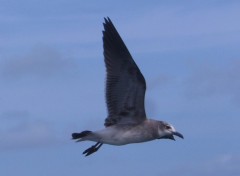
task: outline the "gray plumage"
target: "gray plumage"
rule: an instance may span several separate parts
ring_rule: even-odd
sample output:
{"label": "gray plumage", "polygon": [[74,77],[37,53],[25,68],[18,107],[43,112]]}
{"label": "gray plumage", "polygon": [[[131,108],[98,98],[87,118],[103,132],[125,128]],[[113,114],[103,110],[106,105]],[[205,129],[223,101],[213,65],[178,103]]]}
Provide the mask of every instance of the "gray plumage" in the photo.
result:
{"label": "gray plumage", "polygon": [[84,131],[80,133],[73,133],[72,138],[78,141],[84,141],[88,140],[97,142],[97,143],[83,152],[87,156],[95,152],[104,144],[117,145],[121,145],[151,141],[151,140],[165,138],[175,140],[173,135],[183,138],[183,135],[176,131],[173,126],[165,122],[149,119],[147,119],[145,111],[144,102],[146,87],[146,82],[141,72],[134,61],[131,55],[110,19],[109,18],[105,19],[103,37],[104,59],[107,73],[106,88],[106,101],[108,112],[108,116],[105,120],[104,124],[106,128],[95,132],[89,131]]}

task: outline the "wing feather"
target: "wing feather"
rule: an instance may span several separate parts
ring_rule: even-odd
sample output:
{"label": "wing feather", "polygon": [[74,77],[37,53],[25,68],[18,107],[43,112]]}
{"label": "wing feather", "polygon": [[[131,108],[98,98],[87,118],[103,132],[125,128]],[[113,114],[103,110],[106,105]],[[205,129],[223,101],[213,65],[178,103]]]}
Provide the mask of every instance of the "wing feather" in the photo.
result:
{"label": "wing feather", "polygon": [[146,115],[144,105],[144,101],[146,86],[145,80],[142,74],[133,59],[126,46],[117,31],[113,24],[109,18],[105,19],[103,35],[103,43],[105,63],[107,72],[106,89],[106,100],[108,112],[108,116],[105,120],[105,126],[110,126],[116,124],[135,123],[139,123],[146,119]]}

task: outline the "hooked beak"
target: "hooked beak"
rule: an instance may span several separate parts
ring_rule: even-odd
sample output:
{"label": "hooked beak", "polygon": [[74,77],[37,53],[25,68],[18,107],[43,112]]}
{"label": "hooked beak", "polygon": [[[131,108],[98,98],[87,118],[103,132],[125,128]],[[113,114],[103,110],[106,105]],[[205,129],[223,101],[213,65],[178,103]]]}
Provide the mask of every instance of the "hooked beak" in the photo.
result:
{"label": "hooked beak", "polygon": [[[183,139],[184,139],[183,135],[180,133],[176,131],[172,132],[170,132],[172,133],[161,138],[163,138],[170,139],[175,141],[174,135],[175,135]],[[161,139],[160,137],[159,139]]]}
{"label": "hooked beak", "polygon": [[175,135],[183,139],[184,139],[183,135],[181,133],[177,132],[172,132],[173,135],[172,136],[173,140],[175,140],[173,136],[174,135]]}

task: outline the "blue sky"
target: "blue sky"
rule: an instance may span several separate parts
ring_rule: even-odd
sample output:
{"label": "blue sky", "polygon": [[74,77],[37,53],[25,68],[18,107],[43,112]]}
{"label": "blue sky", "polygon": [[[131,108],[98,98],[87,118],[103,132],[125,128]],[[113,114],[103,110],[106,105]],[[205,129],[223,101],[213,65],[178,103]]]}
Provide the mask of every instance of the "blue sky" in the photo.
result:
{"label": "blue sky", "polygon": [[[239,51],[240,41],[240,2],[223,0],[213,1],[150,1],[146,2],[130,1],[124,1],[114,2],[109,0],[101,1],[54,0],[50,1],[26,0],[18,1],[6,0],[0,0],[0,107],[0,175],[8,176],[19,175],[29,176],[33,175],[37,176],[94,175],[159,175],[199,175],[236,176],[240,174],[240,142],[240,131],[239,127],[240,119],[240,55]],[[118,30],[147,81],[146,110],[149,117],[169,122],[185,136],[184,140],[178,139],[177,141],[159,140],[141,144],[135,144],[118,147],[105,145],[95,154],[89,157],[83,157],[80,153],[93,144],[91,142],[75,143],[71,139],[71,133],[84,130],[102,129],[104,120],[107,115],[104,97],[104,91],[105,69],[103,59],[102,39],[103,19],[106,15],[110,17]]]}

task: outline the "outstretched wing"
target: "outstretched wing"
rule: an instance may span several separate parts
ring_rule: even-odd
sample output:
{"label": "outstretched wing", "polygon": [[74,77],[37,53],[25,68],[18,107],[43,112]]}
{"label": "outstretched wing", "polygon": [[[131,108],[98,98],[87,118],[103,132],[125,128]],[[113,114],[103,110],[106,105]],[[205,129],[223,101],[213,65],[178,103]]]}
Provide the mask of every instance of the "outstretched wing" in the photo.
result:
{"label": "outstretched wing", "polygon": [[105,126],[110,126],[116,124],[124,124],[139,123],[146,119],[145,109],[144,105],[144,101],[146,86],[145,80],[139,69],[133,59],[124,43],[113,24],[109,18],[105,19],[103,35],[103,42],[105,62],[107,72],[106,89],[106,100],[108,112],[108,116],[105,120]]}

